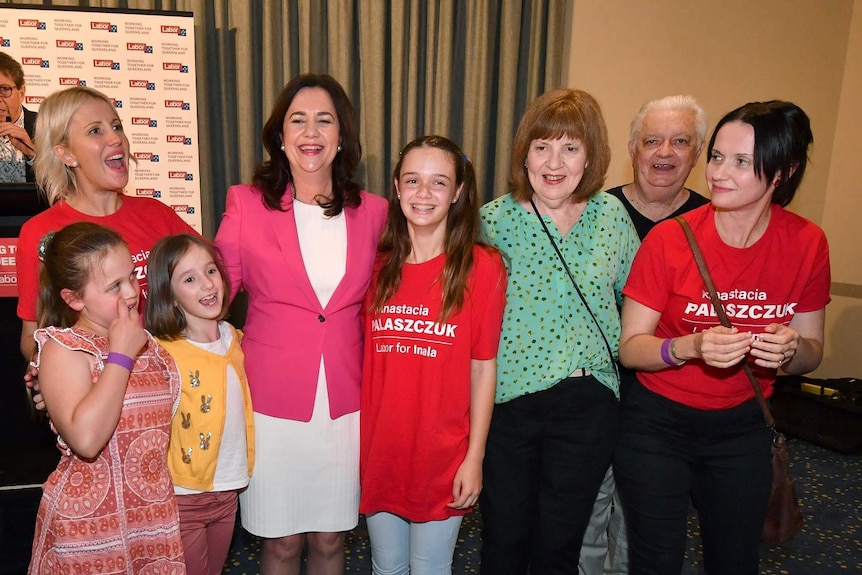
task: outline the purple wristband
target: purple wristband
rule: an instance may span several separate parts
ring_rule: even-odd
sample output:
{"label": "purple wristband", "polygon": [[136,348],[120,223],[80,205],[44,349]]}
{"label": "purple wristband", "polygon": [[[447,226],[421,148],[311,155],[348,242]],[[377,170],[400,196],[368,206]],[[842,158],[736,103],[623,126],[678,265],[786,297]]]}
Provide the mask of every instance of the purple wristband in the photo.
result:
{"label": "purple wristband", "polygon": [[109,352],[104,363],[109,364],[114,364],[122,367],[126,369],[131,373],[134,363],[134,358],[128,356],[120,353],[114,352]]}
{"label": "purple wristband", "polygon": [[661,349],[661,356],[664,362],[670,366],[677,366],[678,364],[673,358],[670,354],[670,350],[673,338],[667,338],[662,342]]}

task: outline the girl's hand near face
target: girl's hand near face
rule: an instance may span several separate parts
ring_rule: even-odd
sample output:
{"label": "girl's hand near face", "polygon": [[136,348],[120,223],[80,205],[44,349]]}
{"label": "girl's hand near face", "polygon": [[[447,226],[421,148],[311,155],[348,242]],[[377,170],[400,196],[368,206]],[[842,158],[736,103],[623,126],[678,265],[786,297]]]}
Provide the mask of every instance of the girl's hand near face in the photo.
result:
{"label": "girl's hand near face", "polygon": [[[50,339],[45,345],[41,353],[40,378],[41,391],[50,416],[60,434],[68,446],[83,459],[93,459],[98,455],[110,439],[118,423],[130,374],[129,370],[122,366],[107,362],[101,374],[94,370],[93,358],[86,353],[65,348]],[[117,303],[118,317],[107,327],[111,351],[134,357],[147,344],[147,336],[138,319],[137,308],[129,309],[125,299],[119,298]]]}
{"label": "girl's hand near face", "polygon": [[108,327],[108,336],[111,351],[135,358],[147,342],[146,332],[141,325],[136,305],[130,308],[124,298],[119,298],[117,302],[118,316]]}

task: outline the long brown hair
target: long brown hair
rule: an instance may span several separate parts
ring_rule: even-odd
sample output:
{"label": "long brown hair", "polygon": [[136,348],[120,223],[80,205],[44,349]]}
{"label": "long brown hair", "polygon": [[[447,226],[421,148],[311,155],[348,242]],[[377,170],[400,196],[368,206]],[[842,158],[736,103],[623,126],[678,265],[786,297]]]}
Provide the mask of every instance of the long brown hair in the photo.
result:
{"label": "long brown hair", "polygon": [[445,320],[463,306],[468,278],[473,266],[473,246],[478,244],[479,222],[479,200],[474,168],[457,144],[442,136],[425,136],[413,140],[405,146],[393,171],[392,183],[388,195],[388,217],[380,242],[378,251],[385,261],[380,270],[374,290],[374,297],[371,306],[372,312],[379,312],[398,289],[404,264],[412,249],[407,228],[407,221],[402,211],[395,184],[400,177],[403,161],[412,150],[419,148],[432,148],[442,150],[450,156],[455,169],[455,188],[462,187],[458,201],[450,205],[447,218],[444,248],[446,260],[441,276],[443,295],[440,320]]}

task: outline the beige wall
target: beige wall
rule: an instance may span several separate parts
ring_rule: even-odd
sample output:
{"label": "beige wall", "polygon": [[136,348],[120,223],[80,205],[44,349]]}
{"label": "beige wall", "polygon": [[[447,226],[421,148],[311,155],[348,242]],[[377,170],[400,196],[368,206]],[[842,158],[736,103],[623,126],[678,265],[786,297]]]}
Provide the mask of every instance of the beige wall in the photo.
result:
{"label": "beige wall", "polygon": [[[710,127],[726,112],[748,101],[785,98],[799,104],[811,117],[815,139],[809,172],[790,209],[822,225],[831,241],[834,301],[827,309],[827,346],[824,361],[816,377],[862,376],[862,269],[860,231],[862,227],[862,180],[853,168],[861,163],[850,156],[860,148],[854,140],[862,129],[862,0],[831,0],[827,2],[804,0],[725,0],[721,2],[662,0],[635,3],[628,0],[573,0],[572,29],[565,75],[566,85],[586,90],[596,96],[602,106],[609,127],[613,157],[607,180],[608,187],[631,181],[631,165],[626,149],[630,121],[645,100],[670,94],[687,93],[694,95],[706,109]],[[687,185],[705,194],[703,157]]]}
{"label": "beige wall", "polygon": [[841,93],[822,222],[829,238],[833,280],[833,301],[827,308],[827,338],[824,361],[817,375],[824,377],[853,376],[862,378],[862,220],[862,180],[859,173],[859,136],[862,132],[862,30],[862,0],[855,0],[847,45],[847,55]]}

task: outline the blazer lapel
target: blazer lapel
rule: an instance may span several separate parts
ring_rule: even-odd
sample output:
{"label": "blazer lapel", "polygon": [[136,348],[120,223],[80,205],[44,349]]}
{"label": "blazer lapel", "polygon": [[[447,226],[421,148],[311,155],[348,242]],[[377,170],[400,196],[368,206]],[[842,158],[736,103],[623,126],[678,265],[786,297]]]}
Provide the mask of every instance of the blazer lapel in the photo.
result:
{"label": "blazer lapel", "polygon": [[361,208],[345,208],[343,212],[345,216],[347,235],[346,264],[345,273],[324,310],[330,312],[343,306],[343,301],[350,296],[350,291],[356,287],[355,282],[364,275],[371,275],[362,269],[366,267],[365,257],[367,248],[364,244],[368,222],[366,217],[367,211]]}
{"label": "blazer lapel", "polygon": [[[303,262],[294,210],[291,201],[286,204],[283,199],[282,206],[286,208],[285,213],[273,210],[266,210],[271,216],[269,220],[283,256],[286,269],[294,279],[294,285],[308,300],[309,308],[318,312],[322,311],[319,300],[312,286]],[[290,187],[285,194],[285,198],[292,198]]]}

